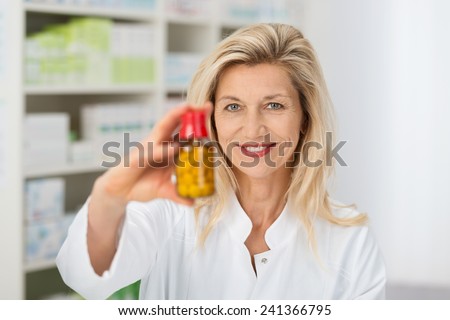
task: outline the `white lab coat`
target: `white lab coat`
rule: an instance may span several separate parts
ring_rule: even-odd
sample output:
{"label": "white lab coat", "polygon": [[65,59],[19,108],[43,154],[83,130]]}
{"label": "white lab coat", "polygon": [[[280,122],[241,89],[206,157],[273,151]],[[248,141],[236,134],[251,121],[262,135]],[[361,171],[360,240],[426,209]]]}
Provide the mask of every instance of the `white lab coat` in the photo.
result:
{"label": "white lab coat", "polygon": [[[145,203],[132,202],[128,205],[116,253],[110,269],[100,276],[95,273],[90,263],[87,247],[87,202],[80,211],[70,229],[69,234],[57,258],[57,265],[64,282],[87,299],[104,299],[122,287],[141,279],[140,299],[365,299],[383,299],[385,294],[385,272],[384,263],[374,239],[367,226],[342,227],[320,220],[315,223],[318,251],[322,266],[310,249],[303,226],[287,205],[277,219],[266,232],[265,239],[270,250],[254,256],[257,274],[253,270],[249,253],[244,243],[252,227],[252,223],[240,205],[235,195],[232,195],[219,222],[207,239],[204,249],[196,247],[196,229],[193,209],[168,200],[160,199]],[[341,217],[357,214],[352,209],[336,209],[335,213]]]}

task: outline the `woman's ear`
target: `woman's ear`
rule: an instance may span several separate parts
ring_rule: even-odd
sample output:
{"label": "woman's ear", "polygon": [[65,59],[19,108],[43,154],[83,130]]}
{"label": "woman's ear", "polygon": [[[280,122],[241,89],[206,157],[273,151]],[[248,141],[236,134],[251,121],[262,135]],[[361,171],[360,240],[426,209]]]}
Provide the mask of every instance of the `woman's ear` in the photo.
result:
{"label": "woman's ear", "polygon": [[301,122],[300,131],[300,137],[305,136],[308,130],[309,126],[309,117],[307,113],[303,111],[302,124]]}

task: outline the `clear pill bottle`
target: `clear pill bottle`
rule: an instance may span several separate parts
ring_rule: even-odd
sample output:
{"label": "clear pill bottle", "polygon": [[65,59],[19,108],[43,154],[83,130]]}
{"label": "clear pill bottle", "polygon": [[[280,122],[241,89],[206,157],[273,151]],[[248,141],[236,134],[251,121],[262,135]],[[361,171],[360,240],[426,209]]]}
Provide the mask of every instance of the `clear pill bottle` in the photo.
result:
{"label": "clear pill bottle", "polygon": [[190,110],[182,116],[181,126],[179,135],[180,145],[180,150],[176,162],[176,171],[177,191],[180,196],[190,198],[196,198],[210,196],[214,191],[213,149],[207,134],[206,123],[206,116],[204,111],[198,110]]}

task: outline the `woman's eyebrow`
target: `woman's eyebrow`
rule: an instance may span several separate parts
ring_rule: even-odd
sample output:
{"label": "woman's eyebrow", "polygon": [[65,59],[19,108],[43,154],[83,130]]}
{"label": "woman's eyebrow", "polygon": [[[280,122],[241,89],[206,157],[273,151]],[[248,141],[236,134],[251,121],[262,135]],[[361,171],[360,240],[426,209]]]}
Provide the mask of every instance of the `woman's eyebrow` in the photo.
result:
{"label": "woman's eyebrow", "polygon": [[[290,96],[285,94],[277,93],[278,94],[274,94],[268,95],[262,98],[261,101],[270,100],[276,98],[281,98],[279,97],[291,99],[291,97]],[[227,95],[218,99],[217,102],[219,102],[223,100],[230,100],[234,101],[241,102],[241,100],[235,96]]]}
{"label": "woman's eyebrow", "polygon": [[229,100],[241,102],[242,101],[238,98],[233,96],[227,95],[228,96],[224,96],[217,100],[217,102],[219,102],[223,100]]}
{"label": "woman's eyebrow", "polygon": [[269,100],[277,98],[286,98],[291,99],[291,97],[290,96],[285,94],[277,93],[278,94],[274,94],[266,96],[263,99],[262,97],[262,101]]}

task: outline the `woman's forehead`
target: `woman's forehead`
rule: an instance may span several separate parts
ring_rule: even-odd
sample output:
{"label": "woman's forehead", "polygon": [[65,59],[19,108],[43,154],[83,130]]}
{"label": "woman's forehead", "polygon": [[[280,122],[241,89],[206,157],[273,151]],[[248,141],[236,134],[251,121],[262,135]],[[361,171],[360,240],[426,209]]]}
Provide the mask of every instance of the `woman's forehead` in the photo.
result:
{"label": "woman's forehead", "polygon": [[273,97],[279,97],[292,98],[296,96],[296,90],[292,84],[289,74],[283,67],[272,64],[259,64],[250,66],[246,65],[237,65],[228,67],[219,78],[215,96],[216,102],[225,99],[233,98],[234,99],[254,94],[268,98]]}

